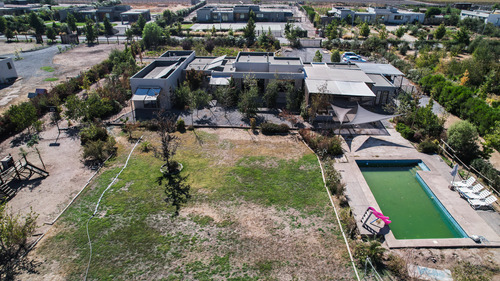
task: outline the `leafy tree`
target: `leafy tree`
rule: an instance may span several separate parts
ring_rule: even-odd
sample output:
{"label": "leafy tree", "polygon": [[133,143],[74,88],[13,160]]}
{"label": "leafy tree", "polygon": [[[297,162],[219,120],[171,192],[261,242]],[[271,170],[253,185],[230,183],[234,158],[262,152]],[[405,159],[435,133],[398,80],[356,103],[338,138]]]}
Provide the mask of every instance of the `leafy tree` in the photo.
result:
{"label": "leafy tree", "polygon": [[104,30],[106,35],[110,36],[114,34],[113,30],[113,26],[112,25],[107,17],[105,17],[104,20]]}
{"label": "leafy tree", "polygon": [[47,38],[52,41],[54,41],[56,38],[56,32],[53,27],[48,27],[46,33]]}
{"label": "leafy tree", "polygon": [[486,145],[495,149],[498,151],[500,151],[500,121],[496,121],[494,126],[492,127],[490,132],[484,137]]}
{"label": "leafy tree", "polygon": [[14,215],[6,211],[5,204],[0,206],[0,279],[4,280],[14,280],[16,275],[26,271],[33,271],[35,266],[31,260],[25,255],[30,245],[28,240],[34,232],[36,228],[36,220],[38,216],[32,211],[22,217],[19,215]]}
{"label": "leafy tree", "polygon": [[470,42],[470,36],[468,32],[465,28],[460,28],[454,36],[455,42],[458,44],[463,44],[466,46],[468,46]]}
{"label": "leafy tree", "polygon": [[191,91],[189,87],[185,81],[179,88],[178,86],[174,92],[173,99],[173,103],[176,108],[183,110],[189,105],[189,100],[191,95]]}
{"label": "leafy tree", "polygon": [[300,46],[300,37],[301,31],[300,27],[296,26],[295,28],[292,24],[288,23],[285,26],[285,36],[288,40],[291,46],[295,48],[301,47]]}
{"label": "leafy tree", "polygon": [[426,12],[425,15],[426,18],[429,18],[433,16],[441,14],[441,9],[437,7],[429,7]]}
{"label": "leafy tree", "polygon": [[129,41],[133,39],[134,33],[133,29],[129,28],[128,29],[127,28],[125,32],[125,36],[127,40],[128,41]]}
{"label": "leafy tree", "polygon": [[446,28],[444,24],[440,24],[442,25],[438,25],[440,26],[435,30],[434,37],[439,40],[443,38],[446,33]]}
{"label": "leafy tree", "polygon": [[278,78],[277,80],[275,76],[275,79],[270,79],[267,85],[266,90],[264,94],[264,99],[268,108],[272,108],[276,107],[276,100],[278,96],[280,84]]}
{"label": "leafy tree", "polygon": [[328,39],[328,40],[332,41],[331,40],[338,38],[338,28],[336,24],[333,23],[335,22],[331,22],[326,28],[326,35]]}
{"label": "leafy tree", "polygon": [[160,44],[162,44],[162,29],[155,23],[151,22],[151,23],[146,24],[142,32],[142,41],[147,49],[156,47]]}
{"label": "leafy tree", "polygon": [[197,89],[199,90],[192,91],[189,100],[189,106],[193,114],[195,109],[197,110],[197,118],[198,116],[198,110],[208,106],[209,103],[211,99],[211,97],[208,92],[205,91],[201,89]]}
{"label": "leafy tree", "polygon": [[87,19],[85,27],[85,31],[86,39],[89,44],[93,43],[96,40],[97,36],[97,32],[96,30],[94,21],[90,19]]}
{"label": "leafy tree", "polygon": [[36,13],[32,12],[29,15],[29,23],[31,27],[35,30],[35,32],[37,43],[43,43],[43,40],[42,35],[44,34],[45,30],[45,24],[44,22]]}
{"label": "leafy tree", "polygon": [[406,31],[404,27],[400,27],[396,30],[395,34],[396,33],[395,35],[399,38],[400,38],[404,35]]}
{"label": "leafy tree", "polygon": [[286,109],[290,111],[295,111],[300,109],[300,105],[302,104],[303,96],[302,92],[300,90],[296,89],[295,85],[292,83],[287,83],[286,88]]}
{"label": "leafy tree", "polygon": [[7,27],[7,22],[4,17],[0,17],[0,32],[3,33],[4,33]]}
{"label": "leafy tree", "polygon": [[195,90],[199,89],[203,82],[204,78],[205,77],[203,73],[195,70],[193,69],[186,71],[186,81],[188,85],[191,90]]}
{"label": "leafy tree", "polygon": [[313,59],[313,62],[322,62],[323,58],[323,57],[320,51],[318,50],[317,50]]}
{"label": "leafy tree", "polygon": [[366,258],[369,257],[372,263],[376,266],[382,265],[384,252],[387,250],[381,246],[381,243],[375,240],[366,242],[361,242],[356,245],[354,251],[354,255],[358,260],[359,263],[364,265]]}
{"label": "leafy tree", "polygon": [[386,26],[385,25],[381,25],[381,27],[379,31],[379,38],[382,40],[386,40],[388,35],[387,32]]}
{"label": "leafy tree", "polygon": [[5,36],[7,39],[9,41],[14,38],[14,34],[12,30],[8,28],[6,28],[5,31]]}
{"label": "leafy tree", "polygon": [[226,117],[227,109],[233,105],[234,101],[234,97],[231,89],[230,86],[218,86],[216,90],[215,95],[217,99],[217,102],[221,105],[224,110],[224,114]]}
{"label": "leafy tree", "polygon": [[146,21],[142,14],[141,14],[138,19],[137,23],[136,24],[140,34],[142,34],[144,28],[146,24]]}
{"label": "leafy tree", "polygon": [[212,52],[215,47],[215,45],[212,39],[209,39],[205,40],[204,46],[205,50],[209,53],[213,53]]}
{"label": "leafy tree", "polygon": [[244,33],[243,35],[247,42],[247,46],[251,46],[254,44],[256,36],[255,35],[255,30],[256,26],[253,17],[250,17],[245,28],[244,29]]}
{"label": "leafy tree", "polygon": [[21,131],[26,128],[30,131],[29,127],[37,120],[37,114],[36,109],[31,102],[24,102],[18,105],[12,105],[9,109],[7,113],[11,120],[15,125],[17,130]]}
{"label": "leafy tree", "polygon": [[244,84],[246,85],[246,89],[241,93],[240,100],[238,104],[239,111],[243,113],[248,119],[256,115],[259,104],[258,100],[259,98],[259,90],[257,84],[257,80],[249,78],[245,78]]}
{"label": "leafy tree", "polygon": [[450,126],[447,133],[448,139],[448,143],[455,151],[458,157],[467,164],[471,162],[473,159],[477,158],[480,153],[478,144],[479,136],[477,131],[473,124],[467,121],[460,121]]}
{"label": "leafy tree", "polygon": [[340,62],[341,58],[341,56],[339,50],[334,50],[333,52],[332,50],[331,58],[331,62]]}
{"label": "leafy tree", "polygon": [[72,32],[75,31],[77,31],[77,27],[76,23],[77,21],[75,17],[72,13],[68,13],[66,21],[68,25],[68,26]]}
{"label": "leafy tree", "polygon": [[370,33],[370,26],[369,28],[368,23],[365,22],[361,25],[360,30],[360,35],[364,37],[368,37]]}

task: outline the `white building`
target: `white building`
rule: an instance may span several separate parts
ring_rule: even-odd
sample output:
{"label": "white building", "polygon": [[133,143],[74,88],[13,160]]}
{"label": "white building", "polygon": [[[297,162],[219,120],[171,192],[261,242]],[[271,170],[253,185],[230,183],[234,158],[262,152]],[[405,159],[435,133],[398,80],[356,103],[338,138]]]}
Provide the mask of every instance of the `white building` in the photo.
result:
{"label": "white building", "polygon": [[461,18],[462,20],[466,18],[471,18],[483,20],[485,24],[490,23],[496,26],[500,26],[500,10],[496,10],[492,12],[490,11],[483,11],[479,10],[473,11],[462,10],[461,13]]}
{"label": "white building", "polygon": [[16,70],[14,66],[12,58],[4,57],[0,57],[0,83],[8,83],[18,77]]}
{"label": "white building", "polygon": [[425,18],[425,13],[414,12],[403,10],[399,10],[396,8],[391,7],[383,8],[379,8],[369,7],[366,12],[362,12],[352,11],[351,9],[343,7],[335,7],[327,13],[330,16],[336,18],[340,20],[345,19],[349,14],[352,20],[359,18],[364,22],[373,23],[396,24],[400,24],[413,23],[418,22],[423,23]]}

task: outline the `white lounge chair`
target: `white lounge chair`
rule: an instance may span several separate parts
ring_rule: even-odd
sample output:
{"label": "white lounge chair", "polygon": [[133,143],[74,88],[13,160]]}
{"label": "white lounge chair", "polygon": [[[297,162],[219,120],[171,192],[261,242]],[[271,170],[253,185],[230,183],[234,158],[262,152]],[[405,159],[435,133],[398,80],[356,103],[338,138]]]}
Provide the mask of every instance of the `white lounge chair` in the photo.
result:
{"label": "white lounge chair", "polygon": [[472,186],[472,185],[476,180],[475,178],[471,176],[469,179],[465,180],[452,182],[452,186],[457,187],[465,187]]}
{"label": "white lounge chair", "polygon": [[466,193],[477,193],[481,191],[485,187],[482,184],[478,183],[473,186],[463,187],[457,188],[457,189],[461,194]]}
{"label": "white lounge chair", "polygon": [[464,196],[469,199],[483,199],[491,195],[491,192],[488,190],[484,190],[480,192],[470,193],[463,193]]}
{"label": "white lounge chair", "polygon": [[498,200],[495,196],[492,195],[484,199],[468,199],[469,204],[475,209],[477,209],[481,207],[491,206],[491,204]]}

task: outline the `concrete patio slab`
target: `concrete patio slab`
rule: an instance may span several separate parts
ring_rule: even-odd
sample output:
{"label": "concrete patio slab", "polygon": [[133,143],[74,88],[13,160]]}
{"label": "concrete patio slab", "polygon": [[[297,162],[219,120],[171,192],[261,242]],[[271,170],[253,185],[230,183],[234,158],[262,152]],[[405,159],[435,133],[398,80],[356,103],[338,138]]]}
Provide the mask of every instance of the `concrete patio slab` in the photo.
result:
{"label": "concrete patio slab", "polygon": [[441,248],[464,247],[500,247],[500,237],[494,229],[473,209],[469,205],[466,200],[462,199],[458,193],[449,189],[449,184],[452,178],[450,174],[451,168],[437,155],[429,155],[420,153],[405,139],[400,136],[390,123],[385,123],[388,135],[367,136],[367,135],[356,136],[344,145],[348,162],[335,164],[335,168],[340,172],[346,185],[346,196],[362,235],[374,235],[362,226],[361,219],[368,207],[373,207],[380,210],[376,200],[357,165],[355,160],[397,160],[420,159],[429,167],[430,171],[419,171],[418,173],[431,190],[466,233],[468,235],[475,235],[482,236],[489,242],[479,244],[468,238],[438,239],[396,239],[391,231],[384,235],[386,245],[390,248]]}

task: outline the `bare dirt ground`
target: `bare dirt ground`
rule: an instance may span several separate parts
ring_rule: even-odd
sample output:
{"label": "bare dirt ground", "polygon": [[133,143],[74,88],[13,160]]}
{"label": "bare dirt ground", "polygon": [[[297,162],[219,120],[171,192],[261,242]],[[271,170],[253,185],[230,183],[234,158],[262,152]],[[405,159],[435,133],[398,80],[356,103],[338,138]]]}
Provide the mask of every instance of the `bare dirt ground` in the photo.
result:
{"label": "bare dirt ground", "polygon": [[[18,213],[25,214],[32,210],[39,215],[37,222],[38,228],[37,233],[45,232],[48,227],[44,223],[51,222],[64,208],[79,191],[84,185],[93,173],[90,169],[86,168],[80,160],[80,141],[75,131],[62,131],[58,139],[58,131],[56,126],[48,126],[47,129],[40,134],[41,140],[37,146],[41,154],[41,158],[45,164],[46,170],[50,175],[43,180],[35,176],[30,180],[17,183],[18,193],[7,203],[7,207],[14,213]],[[37,154],[33,149],[26,147],[26,144],[20,144],[16,138],[12,137],[5,141],[0,146],[0,156],[11,154],[16,160],[20,158],[19,153],[21,148],[29,152],[27,159],[36,166],[42,168],[42,164]],[[66,128],[67,124],[64,120],[60,125],[61,128]],[[57,141],[57,145],[53,145]]]}
{"label": "bare dirt ground", "polygon": [[[67,78],[75,76],[107,58],[112,49],[123,49],[124,45],[111,44],[111,45],[104,44],[89,46],[83,44],[71,50],[53,55],[53,59],[49,59],[49,63],[42,65],[38,65],[37,61],[39,52],[43,55],[51,56],[54,51],[49,54],[49,50],[43,51],[37,51],[20,56],[27,57],[18,64],[33,64],[32,69],[28,66],[26,70],[16,68],[20,78],[13,84],[0,90],[0,113],[4,112],[12,104],[16,104],[27,100],[27,94],[34,91],[37,88],[51,88]],[[42,66],[49,66],[53,68],[55,72],[46,72],[39,69]],[[59,78],[56,82],[43,81],[51,77]],[[2,42],[0,45],[1,50],[6,44],[12,49],[9,44]]]}
{"label": "bare dirt ground", "polygon": [[139,4],[131,4],[132,8],[135,9],[149,9],[152,14],[156,14],[163,13],[164,10],[169,10],[173,12],[191,7],[191,5],[179,4],[159,4],[155,5]]}
{"label": "bare dirt ground", "polygon": [[38,48],[41,45],[33,44],[35,43],[15,42],[8,43],[6,42],[1,42],[0,45],[0,55],[12,54],[16,51],[26,51]]}

